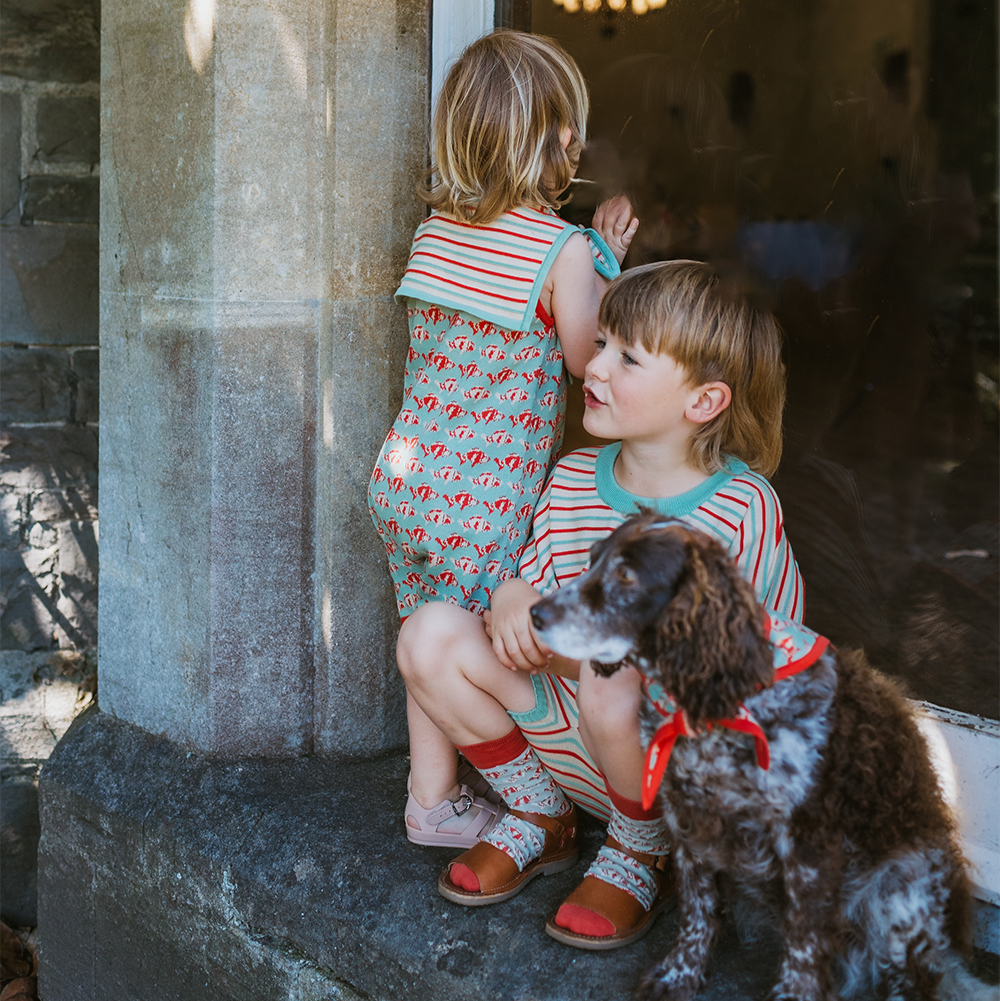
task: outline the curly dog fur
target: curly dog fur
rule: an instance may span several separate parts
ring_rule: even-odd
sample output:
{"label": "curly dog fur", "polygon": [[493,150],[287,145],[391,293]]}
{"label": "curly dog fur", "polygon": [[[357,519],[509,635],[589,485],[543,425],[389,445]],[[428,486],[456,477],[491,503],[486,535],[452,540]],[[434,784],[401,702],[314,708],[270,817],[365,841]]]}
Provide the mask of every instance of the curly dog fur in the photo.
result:
{"label": "curly dog fur", "polygon": [[[967,973],[958,955],[968,948],[969,885],[953,819],[943,799],[912,709],[893,681],[870,668],[861,653],[838,653],[830,646],[808,669],[776,682],[764,616],[752,590],[717,543],[682,525],[648,513],[628,521],[592,550],[590,570],[534,607],[533,624],[552,649],[610,674],[626,661],[673,698],[696,736],[676,742],[658,796],[673,842],[680,889],[680,931],[671,953],[645,977],[639,992],[645,999],[687,1001],[698,993],[719,928],[720,884],[744,899],[768,902],[777,913],[786,947],[771,999],[826,1001],[879,985],[888,999],[997,997]],[[733,717],[743,705],[760,725],[770,746],[770,769],[759,767],[751,738],[707,722]],[[641,722],[647,744],[664,719],[648,697]]]}

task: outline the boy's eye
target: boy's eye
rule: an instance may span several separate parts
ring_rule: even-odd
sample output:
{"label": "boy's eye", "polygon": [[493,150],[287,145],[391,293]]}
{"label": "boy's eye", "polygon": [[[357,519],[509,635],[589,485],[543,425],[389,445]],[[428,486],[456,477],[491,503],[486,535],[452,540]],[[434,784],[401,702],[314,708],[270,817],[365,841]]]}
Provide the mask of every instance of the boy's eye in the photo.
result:
{"label": "boy's eye", "polygon": [[601,338],[597,338],[595,342],[598,352],[604,349],[606,345],[606,341]]}
{"label": "boy's eye", "polygon": [[629,353],[622,351],[622,359],[626,365],[637,365],[638,363]]}

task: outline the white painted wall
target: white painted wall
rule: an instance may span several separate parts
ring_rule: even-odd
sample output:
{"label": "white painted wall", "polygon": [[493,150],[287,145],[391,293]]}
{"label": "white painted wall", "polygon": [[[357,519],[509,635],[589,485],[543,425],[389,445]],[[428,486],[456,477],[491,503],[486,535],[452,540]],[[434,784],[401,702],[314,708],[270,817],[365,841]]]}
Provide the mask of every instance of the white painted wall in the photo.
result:
{"label": "white painted wall", "polygon": [[978,898],[1000,906],[1000,721],[973,716],[924,702],[921,726],[929,745],[944,793],[959,817],[964,850],[974,870],[975,891]]}
{"label": "white painted wall", "polygon": [[448,70],[455,59],[468,44],[494,29],[495,0],[434,0],[432,19],[431,64],[431,111],[432,117],[436,106],[437,98]]}

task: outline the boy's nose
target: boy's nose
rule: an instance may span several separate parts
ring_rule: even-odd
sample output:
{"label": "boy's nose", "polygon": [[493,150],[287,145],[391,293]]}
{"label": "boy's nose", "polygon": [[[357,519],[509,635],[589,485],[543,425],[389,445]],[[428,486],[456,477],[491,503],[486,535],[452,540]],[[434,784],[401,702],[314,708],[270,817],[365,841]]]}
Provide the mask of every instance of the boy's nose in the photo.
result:
{"label": "boy's nose", "polygon": [[603,381],[605,377],[605,367],[601,360],[604,352],[599,350],[590,361],[585,368],[585,379],[594,379],[599,381]]}

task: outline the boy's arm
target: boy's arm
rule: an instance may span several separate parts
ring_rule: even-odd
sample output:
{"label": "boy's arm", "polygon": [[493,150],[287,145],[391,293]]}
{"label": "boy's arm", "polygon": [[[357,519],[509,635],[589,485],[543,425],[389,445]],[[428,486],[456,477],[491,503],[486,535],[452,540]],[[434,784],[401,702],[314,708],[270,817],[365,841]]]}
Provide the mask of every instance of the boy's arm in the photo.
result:
{"label": "boy's arm", "polygon": [[535,634],[529,619],[530,608],[544,596],[556,590],[559,585],[555,575],[550,544],[550,508],[552,481],[550,477],[543,490],[532,519],[532,531],[519,562],[519,577],[506,581],[494,591],[489,612],[486,617],[486,626],[498,658],[507,668],[535,673],[542,670],[576,679],[579,674],[579,663],[553,653]]}

